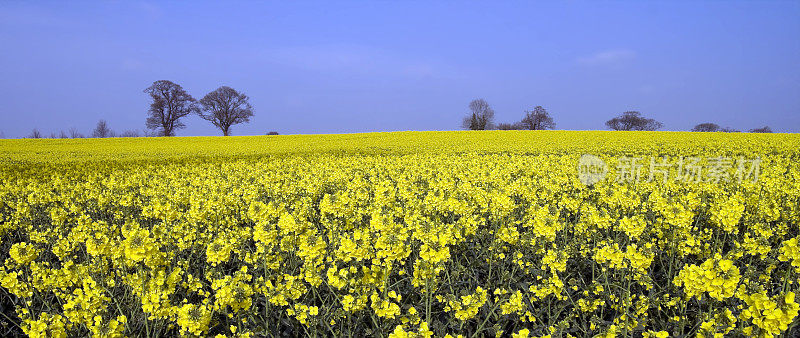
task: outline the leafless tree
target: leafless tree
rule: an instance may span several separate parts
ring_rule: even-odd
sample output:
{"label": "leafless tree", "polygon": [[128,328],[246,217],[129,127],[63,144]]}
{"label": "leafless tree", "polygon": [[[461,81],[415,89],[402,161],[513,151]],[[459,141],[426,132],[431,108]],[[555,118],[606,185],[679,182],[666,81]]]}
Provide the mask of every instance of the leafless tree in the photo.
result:
{"label": "leafless tree", "polygon": [[691,131],[696,132],[728,132],[726,133],[735,132],[739,132],[741,131],[728,127],[722,127],[714,123],[702,123],[695,126]]}
{"label": "leafless tree", "polygon": [[716,132],[721,130],[720,126],[714,123],[702,123],[697,125],[691,130],[694,132]]}
{"label": "leafless tree", "polygon": [[27,138],[38,139],[43,137],[41,133],[38,129],[34,128],[31,133],[32,134],[29,134]]}
{"label": "leafless tree", "polygon": [[642,117],[640,112],[636,111],[628,111],[619,116],[605,122],[607,127],[613,130],[618,130],[629,131],[634,130],[643,131],[653,131],[661,128],[663,124],[653,119]]}
{"label": "leafless tree", "polygon": [[143,130],[142,133],[142,137],[156,137],[161,136],[161,132],[160,131],[150,130]]}
{"label": "leafless tree", "polygon": [[524,129],[533,130],[555,129],[555,124],[552,118],[546,110],[541,106],[537,106],[531,111],[527,111],[525,116],[520,123]]}
{"label": "leafless tree", "polygon": [[501,130],[517,130],[524,129],[520,122],[516,122],[518,123],[499,123],[496,127],[496,129]]}
{"label": "leafless tree", "polygon": [[92,134],[92,137],[97,138],[101,138],[114,137],[114,132],[107,126],[107,122],[103,119],[99,120]]}
{"label": "leafless tree", "polygon": [[147,128],[155,130],[157,129],[162,136],[174,136],[176,130],[186,127],[180,120],[180,119],[190,114],[199,112],[196,100],[190,95],[179,85],[167,80],[154,81],[151,86],[145,89],[144,92],[149,94],[153,101],[150,106],[146,123]]}
{"label": "leafless tree", "polygon": [[61,129],[58,137],[58,138],[63,139],[69,138],[68,137],[68,135],[62,130]]}
{"label": "leafless tree", "polygon": [[86,137],[75,128],[73,127],[74,128],[70,128],[69,132],[70,134],[70,138],[74,138],[72,139],[78,138],[82,138]]}
{"label": "leafless tree", "polygon": [[249,97],[243,93],[238,92],[232,88],[227,86],[222,86],[217,89],[205,95],[199,102],[203,108],[199,113],[200,117],[210,122],[222,131],[224,136],[230,136],[230,128],[232,125],[249,122],[249,118],[253,116],[253,109],[249,102]]}
{"label": "leafless tree", "polygon": [[119,135],[121,136],[119,137],[141,137],[141,136],[138,130],[128,130]]}
{"label": "leafless tree", "polygon": [[469,107],[471,114],[464,118],[462,124],[462,128],[472,130],[483,130],[492,129],[494,122],[494,111],[484,99],[477,99],[470,102]]}
{"label": "leafless tree", "polygon": [[769,126],[765,126],[761,128],[750,129],[749,132],[754,133],[771,133],[773,132]]}

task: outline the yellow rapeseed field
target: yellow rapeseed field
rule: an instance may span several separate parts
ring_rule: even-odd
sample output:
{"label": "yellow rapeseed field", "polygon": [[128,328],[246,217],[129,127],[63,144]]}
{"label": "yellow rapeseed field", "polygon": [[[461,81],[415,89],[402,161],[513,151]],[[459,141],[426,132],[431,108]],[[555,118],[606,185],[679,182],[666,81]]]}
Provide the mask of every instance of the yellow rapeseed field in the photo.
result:
{"label": "yellow rapeseed field", "polygon": [[5,329],[35,337],[285,336],[466,337],[480,336],[547,337],[787,336],[798,333],[798,278],[800,274],[800,135],[723,133],[556,131],[466,131],[274,136],[48,140],[0,140],[0,281]]}

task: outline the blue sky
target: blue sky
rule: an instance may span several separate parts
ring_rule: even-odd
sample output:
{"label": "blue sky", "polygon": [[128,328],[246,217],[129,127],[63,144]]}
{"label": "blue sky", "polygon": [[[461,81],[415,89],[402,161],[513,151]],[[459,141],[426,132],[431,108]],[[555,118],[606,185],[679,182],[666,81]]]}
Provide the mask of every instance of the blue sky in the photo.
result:
{"label": "blue sky", "polygon": [[[143,129],[150,98],[142,90],[156,80],[167,79],[180,84],[198,99],[223,84],[249,94],[256,113],[250,124],[234,126],[233,135],[263,134],[274,129],[282,134],[457,129],[471,99],[484,97],[496,111],[497,122],[513,122],[538,104],[551,111],[559,129],[604,129],[604,121],[626,110],[636,110],[663,122],[666,130],[687,130],[697,123],[712,122],[742,130],[768,125],[776,131],[800,132],[800,1],[635,1],[489,2],[443,1],[206,2],[194,1],[30,2],[0,1],[0,132],[6,137],[23,137],[36,127],[45,134],[76,128],[88,135],[98,119],[106,119],[113,130]],[[207,122],[191,116],[177,135],[217,135],[221,133]]]}

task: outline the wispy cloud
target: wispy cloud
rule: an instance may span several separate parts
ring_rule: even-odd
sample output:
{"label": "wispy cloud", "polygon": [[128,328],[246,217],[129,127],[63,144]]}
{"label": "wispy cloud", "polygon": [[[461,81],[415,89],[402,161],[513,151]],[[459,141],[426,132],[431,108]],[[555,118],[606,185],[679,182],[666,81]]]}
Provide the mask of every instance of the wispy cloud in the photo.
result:
{"label": "wispy cloud", "polygon": [[576,60],[578,64],[589,66],[612,65],[617,65],[634,59],[637,55],[635,51],[627,49],[611,49],[598,52],[587,56],[581,57]]}

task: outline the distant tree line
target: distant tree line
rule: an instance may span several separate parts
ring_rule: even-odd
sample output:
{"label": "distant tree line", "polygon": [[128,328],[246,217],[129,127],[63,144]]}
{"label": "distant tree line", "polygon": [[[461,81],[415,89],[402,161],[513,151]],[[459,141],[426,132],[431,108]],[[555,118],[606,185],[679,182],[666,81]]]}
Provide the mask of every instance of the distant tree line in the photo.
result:
{"label": "distant tree line", "polygon": [[[494,124],[494,111],[484,99],[475,99],[469,103],[469,112],[462,122],[462,128],[469,130],[487,130],[491,129],[504,130],[541,130],[554,129],[556,124],[547,110],[541,106],[536,106],[533,110],[527,111],[519,122]],[[618,116],[606,121],[605,126],[609,129],[617,131],[654,131],[662,128],[663,124],[655,119],[644,117],[639,111],[627,111]],[[740,132],[730,128],[723,128],[713,123],[702,123],[695,126],[691,131],[698,132]],[[756,133],[773,133],[769,126],[760,128],[750,129],[749,132]]]}
{"label": "distant tree line", "polygon": [[527,111],[519,122],[494,124],[494,111],[484,99],[477,99],[470,102],[469,106],[470,112],[462,121],[462,128],[470,130],[487,130],[491,129],[506,130],[538,130],[553,129],[555,124],[552,118],[546,110],[541,106],[536,106],[533,110]]}
{"label": "distant tree line", "polygon": [[181,119],[191,114],[196,114],[201,118],[208,121],[221,130],[224,136],[229,136],[231,127],[236,124],[247,123],[254,114],[247,95],[239,92],[228,86],[222,86],[206,95],[198,101],[194,98],[179,85],[167,80],[160,80],[155,82],[143,91],[149,94],[152,100],[146,121],[147,129],[156,130],[160,136],[174,136],[176,130],[186,128]]}
{"label": "distant tree line", "polygon": [[[222,86],[207,94],[199,100],[195,99],[179,85],[167,80],[158,80],[144,90],[152,100],[147,115],[145,125],[150,131],[140,132],[136,130],[131,130],[118,134],[113,131],[105,120],[100,120],[90,135],[95,138],[124,137],[174,136],[176,131],[185,127],[182,119],[191,114],[195,114],[220,129],[224,136],[230,136],[232,126],[243,123],[248,123],[254,112],[247,95],[227,86]],[[67,133],[62,130],[59,134],[51,133],[49,138],[85,138],[85,135],[73,128]],[[27,138],[46,138],[39,130],[34,128]],[[269,135],[278,135],[273,130]]]}
{"label": "distant tree line", "polygon": [[93,138],[121,137],[147,137],[158,136],[154,133],[146,131],[141,132],[137,130],[128,130],[118,134],[109,127],[106,121],[101,119],[98,122],[96,126],[88,136],[78,131],[78,129],[73,127],[66,132],[62,129],[58,134],[54,133],[46,135],[35,128],[25,138],[41,138],[64,139],[72,138],[72,139],[92,137]]}
{"label": "distant tree line", "polygon": [[654,131],[663,127],[662,123],[650,118],[643,117],[639,111],[626,111],[619,116],[608,120],[605,124],[610,130],[625,131]]}
{"label": "distant tree line", "polygon": [[[209,122],[221,131],[224,136],[230,136],[232,126],[248,122],[254,113],[248,96],[228,86],[222,86],[207,94],[199,100],[195,99],[179,85],[167,80],[158,80],[144,90],[152,99],[146,120],[146,127],[152,131],[140,132],[136,130],[129,130],[117,135],[104,120],[100,120],[90,135],[95,138],[118,137],[135,137],[174,136],[176,131],[186,127],[181,118],[194,114]],[[547,110],[541,106],[536,106],[531,110],[526,110],[521,120],[516,122],[494,124],[495,113],[485,99],[474,99],[469,104],[469,112],[462,122],[462,128],[469,130],[543,130],[554,129],[556,125],[553,118]],[[606,121],[605,126],[609,129],[617,131],[654,131],[662,128],[663,124],[655,119],[644,117],[639,111],[627,111]],[[728,127],[722,127],[715,123],[707,122],[695,125],[691,131],[696,132],[741,132]],[[48,138],[82,138],[87,137],[71,127],[68,134],[62,130],[59,134],[51,133]],[[773,133],[769,126],[747,130],[752,133]],[[35,128],[26,138],[44,138],[47,137]],[[274,130],[266,135],[278,135]]]}
{"label": "distant tree line", "polygon": [[[691,130],[694,132],[739,132],[741,131],[726,127],[721,127],[714,123],[701,123],[697,125]],[[747,132],[756,133],[771,133],[773,132],[769,126],[763,126],[765,127],[751,129]]]}

